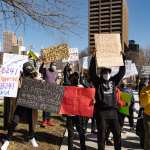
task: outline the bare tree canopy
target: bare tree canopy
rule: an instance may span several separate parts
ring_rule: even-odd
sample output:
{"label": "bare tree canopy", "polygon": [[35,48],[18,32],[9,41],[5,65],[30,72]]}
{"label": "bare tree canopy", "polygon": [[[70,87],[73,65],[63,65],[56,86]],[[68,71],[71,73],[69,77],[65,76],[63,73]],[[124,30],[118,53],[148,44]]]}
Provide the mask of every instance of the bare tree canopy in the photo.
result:
{"label": "bare tree canopy", "polygon": [[29,18],[33,20],[38,23],[44,27],[46,27],[58,30],[64,32],[67,30],[68,31],[72,32],[71,27],[79,22],[71,15],[73,14],[69,13],[70,6],[72,8],[71,1],[65,0],[1,0],[0,3],[0,22],[5,21],[6,23],[9,21],[13,22],[18,26],[23,24],[24,25]]}

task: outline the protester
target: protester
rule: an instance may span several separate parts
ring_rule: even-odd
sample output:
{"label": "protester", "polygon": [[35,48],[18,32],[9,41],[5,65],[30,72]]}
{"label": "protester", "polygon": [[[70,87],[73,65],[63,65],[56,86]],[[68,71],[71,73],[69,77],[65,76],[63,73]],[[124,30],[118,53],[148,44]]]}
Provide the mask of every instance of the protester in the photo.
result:
{"label": "protester", "polygon": [[[138,117],[136,125],[136,134],[139,136],[140,140],[140,144],[143,149],[144,147],[144,139],[145,135],[144,126],[144,108],[140,105],[140,108],[138,113]],[[148,82],[149,83],[148,77],[141,77],[140,80],[138,87],[139,93],[139,97],[141,92],[141,91],[144,87],[148,86]],[[140,104],[140,100],[139,103]]]}
{"label": "protester", "polygon": [[[86,150],[85,139],[85,135],[84,130],[82,124],[82,117],[78,116],[67,116],[67,121],[68,137],[68,150],[72,150],[74,149],[73,145],[74,131],[74,126],[75,126],[77,131],[79,135],[80,141],[80,149],[82,150]],[[70,75],[69,79],[71,87],[72,86],[79,86],[79,76],[77,72],[74,72],[74,73]]]}
{"label": "protester", "polygon": [[[5,139],[4,140],[4,144],[2,145],[1,150],[7,150],[7,149],[12,138],[13,134],[14,131],[21,119],[23,119],[25,113],[26,115],[26,116],[29,126],[29,139],[33,146],[34,147],[38,147],[38,145],[35,138],[35,133],[33,127],[33,120],[32,116],[34,111],[36,110],[29,108],[28,108],[21,106],[16,106],[16,109],[14,113],[13,119],[9,125],[8,128],[8,133]],[[28,62],[23,65],[23,73],[21,78],[20,80],[21,82],[22,78],[30,78],[34,79],[37,75],[37,73],[35,71],[34,67]]]}
{"label": "protester", "polygon": [[[50,63],[50,65],[48,69],[44,68],[44,64],[43,62],[39,69],[39,72],[43,75],[43,79],[49,83],[53,83],[56,84],[56,82],[58,75],[56,69],[56,65],[54,62]],[[56,124],[50,119],[51,117],[49,116],[51,116],[50,112],[47,112],[43,111],[43,118],[42,125],[43,127],[48,126],[53,126]]]}
{"label": "protester", "polygon": [[130,94],[132,96],[130,104],[127,103],[126,105],[129,109],[129,115],[126,115],[122,113],[119,113],[119,117],[121,128],[123,128],[125,117],[127,117],[129,121],[130,131],[134,131],[134,112],[133,114],[134,110],[134,106],[135,102],[132,90],[131,88],[127,86],[127,83],[125,78],[122,83],[120,85],[120,90],[123,92]]}
{"label": "protester", "polygon": [[144,132],[145,130],[144,136],[145,134],[144,143],[144,150],[150,150],[150,93],[149,95],[150,91],[150,83],[149,81],[148,86],[144,87],[140,92],[140,104],[144,109]]}
{"label": "protester", "polygon": [[[86,88],[92,88],[93,86],[92,82],[91,82],[88,70],[82,69],[80,77],[80,84],[84,86]],[[91,133],[96,133],[96,127],[95,114],[92,115],[94,116],[90,119],[92,120],[91,125]],[[84,119],[82,121],[85,132],[87,130],[88,122],[90,118],[86,117],[81,118]]]}
{"label": "protester", "polygon": [[96,51],[94,48],[93,52],[93,56],[91,60],[90,67],[90,75],[94,85],[96,89],[96,102],[95,104],[96,118],[98,133],[97,132],[98,143],[98,150],[104,150],[105,148],[106,130],[109,128],[112,133],[113,133],[114,143],[115,150],[121,150],[121,135],[117,109],[118,109],[117,102],[115,98],[114,93],[115,88],[119,83],[125,74],[125,66],[121,66],[118,74],[112,77],[110,77],[111,69],[107,68],[102,68],[100,73],[100,77],[97,76],[96,71],[96,63],[95,56]]}
{"label": "protester", "polygon": [[70,75],[72,70],[71,67],[71,66],[68,62],[64,68],[63,74],[64,76],[64,81],[63,85],[65,86],[66,85],[70,85],[71,84],[69,80]]}

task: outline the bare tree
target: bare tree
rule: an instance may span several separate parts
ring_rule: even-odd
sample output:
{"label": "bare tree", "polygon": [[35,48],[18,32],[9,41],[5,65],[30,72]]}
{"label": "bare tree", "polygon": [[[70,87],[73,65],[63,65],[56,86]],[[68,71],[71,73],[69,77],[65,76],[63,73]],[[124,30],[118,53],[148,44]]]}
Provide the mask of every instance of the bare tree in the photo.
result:
{"label": "bare tree", "polygon": [[58,30],[62,32],[64,32],[68,31],[73,32],[72,27],[73,25],[77,25],[78,24],[78,20],[76,20],[75,16],[73,17],[71,12],[69,12],[69,9],[72,7],[71,2],[72,1],[66,0],[0,0],[0,22],[5,21],[6,23],[12,21],[18,26],[23,25],[27,22],[29,18],[33,20],[38,23],[44,27],[46,27]]}
{"label": "bare tree", "polygon": [[145,59],[143,50],[141,49],[138,51],[130,51],[126,52],[127,58],[128,59],[132,60],[137,66],[143,66],[144,64]]}

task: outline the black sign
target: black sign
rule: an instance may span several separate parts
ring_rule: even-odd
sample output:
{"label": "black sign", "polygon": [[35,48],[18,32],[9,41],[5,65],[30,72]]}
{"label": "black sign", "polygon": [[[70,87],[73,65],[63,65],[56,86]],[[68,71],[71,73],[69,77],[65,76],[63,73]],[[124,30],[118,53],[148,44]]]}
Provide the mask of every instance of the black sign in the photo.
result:
{"label": "black sign", "polygon": [[32,79],[25,78],[22,80],[22,84],[21,88],[18,93],[17,104],[18,105],[30,108],[42,110],[47,111],[53,113],[57,113],[59,110],[60,104],[63,97],[64,91],[64,90],[63,86],[59,86],[55,84],[50,84],[46,82],[45,81]]}

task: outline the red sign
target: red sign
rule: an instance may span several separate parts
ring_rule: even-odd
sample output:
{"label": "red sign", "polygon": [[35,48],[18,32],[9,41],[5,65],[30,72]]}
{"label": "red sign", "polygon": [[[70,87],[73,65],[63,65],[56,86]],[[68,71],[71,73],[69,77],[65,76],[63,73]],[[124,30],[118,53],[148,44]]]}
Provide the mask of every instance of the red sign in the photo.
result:
{"label": "red sign", "polygon": [[64,89],[64,96],[61,105],[60,110],[60,114],[71,115],[75,115],[91,117],[93,116],[94,105],[93,102],[95,95],[95,89],[93,88],[85,88],[70,86],[66,86]]}

